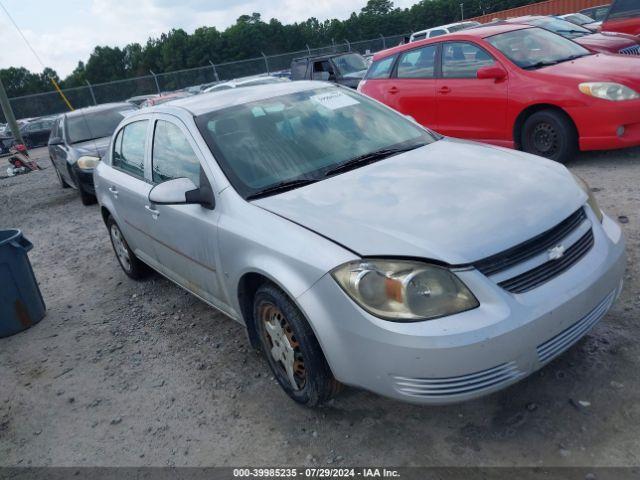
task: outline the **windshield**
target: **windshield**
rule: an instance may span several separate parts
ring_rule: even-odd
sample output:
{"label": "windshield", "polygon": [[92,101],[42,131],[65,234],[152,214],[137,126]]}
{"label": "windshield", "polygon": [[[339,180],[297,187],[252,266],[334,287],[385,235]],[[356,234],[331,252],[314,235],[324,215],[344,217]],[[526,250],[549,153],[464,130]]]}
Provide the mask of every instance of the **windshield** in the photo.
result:
{"label": "windshield", "polygon": [[593,33],[585,28],[565,20],[549,17],[529,20],[525,22],[531,25],[537,26],[561,35],[567,38],[577,38]]}
{"label": "windshield", "polygon": [[534,69],[552,65],[584,56],[589,55],[589,51],[574,42],[547,30],[536,28],[527,28],[499,34],[486,38],[489,43],[499,50],[516,65],[524,69]]}
{"label": "windshield", "polygon": [[351,54],[347,54],[332,58],[334,63],[340,72],[342,76],[348,76],[351,74],[365,70],[367,70],[368,66],[367,62],[362,56],[358,54],[353,53]]}
{"label": "windshield", "polygon": [[388,148],[414,148],[435,141],[438,137],[399,115],[363,96],[339,87],[331,87],[303,91],[226,108],[196,117],[197,126],[221,167],[237,191],[246,198],[275,185],[296,180],[319,180],[325,178],[325,173],[351,160]]}
{"label": "windshield", "polygon": [[124,117],[123,112],[134,110],[131,106],[122,106],[117,108],[92,112],[82,113],[68,117],[65,122],[65,126],[68,144],[78,143],[89,140],[111,136],[120,122]]}
{"label": "windshield", "polygon": [[582,25],[592,23],[595,21],[593,19],[583,14],[577,13],[574,14],[571,14],[564,17],[564,18],[570,22],[578,25]]}

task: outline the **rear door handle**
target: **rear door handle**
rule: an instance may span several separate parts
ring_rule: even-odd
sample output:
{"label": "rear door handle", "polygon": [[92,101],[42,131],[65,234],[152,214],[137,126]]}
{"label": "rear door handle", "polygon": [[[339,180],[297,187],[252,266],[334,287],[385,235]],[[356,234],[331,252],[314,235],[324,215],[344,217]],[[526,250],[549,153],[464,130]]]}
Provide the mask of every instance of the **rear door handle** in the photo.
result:
{"label": "rear door handle", "polygon": [[156,209],[153,208],[149,205],[145,205],[145,209],[151,213],[153,219],[157,219],[159,217],[159,213],[161,213]]}
{"label": "rear door handle", "polygon": [[109,186],[111,187],[108,187],[109,192],[115,197],[113,198],[117,198],[118,194],[118,190],[113,186]]}
{"label": "rear door handle", "polygon": [[399,87],[393,86],[388,89],[388,93],[393,94],[398,93],[399,89],[397,88]]}
{"label": "rear door handle", "polygon": [[447,86],[443,86],[437,91],[442,94],[447,94],[451,92],[451,88]]}

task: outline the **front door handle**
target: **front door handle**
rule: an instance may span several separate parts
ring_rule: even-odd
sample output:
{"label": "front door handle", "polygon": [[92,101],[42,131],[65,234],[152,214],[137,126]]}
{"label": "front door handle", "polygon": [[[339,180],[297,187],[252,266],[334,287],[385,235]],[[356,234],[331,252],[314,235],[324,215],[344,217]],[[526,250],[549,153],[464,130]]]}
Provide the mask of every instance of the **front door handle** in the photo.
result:
{"label": "front door handle", "polygon": [[108,187],[109,192],[116,198],[118,197],[118,190],[113,186],[109,186],[111,187]]}
{"label": "front door handle", "polygon": [[159,217],[159,213],[161,213],[156,209],[155,209],[149,205],[145,205],[145,209],[151,213],[153,219],[157,219]]}
{"label": "front door handle", "polygon": [[447,94],[451,92],[451,88],[447,86],[443,86],[437,91],[442,94]]}
{"label": "front door handle", "polygon": [[393,94],[398,93],[399,89],[397,88],[399,87],[393,86],[388,89],[388,93]]}

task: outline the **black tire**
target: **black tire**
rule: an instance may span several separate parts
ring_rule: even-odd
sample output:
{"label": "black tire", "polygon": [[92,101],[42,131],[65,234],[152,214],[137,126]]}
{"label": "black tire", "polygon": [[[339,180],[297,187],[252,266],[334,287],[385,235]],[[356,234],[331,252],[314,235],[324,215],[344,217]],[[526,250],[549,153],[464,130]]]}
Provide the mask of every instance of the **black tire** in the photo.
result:
{"label": "black tire", "polygon": [[576,129],[568,117],[561,112],[553,110],[541,110],[529,116],[523,124],[521,135],[522,142],[522,149],[526,152],[541,156],[561,163],[565,163],[573,158],[578,150],[578,141]]}
{"label": "black tire", "polygon": [[[113,249],[119,264],[126,275],[135,280],[140,280],[148,276],[150,272],[150,268],[136,257],[129,247],[119,227],[113,217],[109,216],[107,219],[106,224]],[[120,250],[121,246],[126,252],[126,257],[130,260],[125,262],[124,252]],[[118,245],[117,235],[118,235],[122,243]],[[114,237],[114,231],[118,233]]]}
{"label": "black tire", "polygon": [[51,161],[52,165],[56,173],[56,175],[61,186],[61,188],[65,189],[70,187],[69,185],[64,179],[60,173],[52,159]]}
{"label": "black tire", "polygon": [[[263,351],[273,373],[283,390],[295,401],[309,407],[317,406],[328,400],[340,389],[340,385],[333,376],[318,342],[306,319],[284,292],[270,283],[260,287],[255,295],[253,312],[255,324]],[[283,339],[289,343],[295,359],[292,376],[297,388],[293,386],[282,360],[276,360],[271,350],[279,347],[273,343],[281,344]],[[267,323],[279,325],[284,336],[276,339],[267,330]]]}

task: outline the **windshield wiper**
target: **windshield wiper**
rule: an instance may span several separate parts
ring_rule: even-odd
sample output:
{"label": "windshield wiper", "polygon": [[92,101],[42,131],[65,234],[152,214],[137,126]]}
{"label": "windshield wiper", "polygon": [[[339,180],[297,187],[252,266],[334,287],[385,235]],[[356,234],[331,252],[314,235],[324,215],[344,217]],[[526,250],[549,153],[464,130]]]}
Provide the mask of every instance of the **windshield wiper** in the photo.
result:
{"label": "windshield wiper", "polygon": [[532,69],[536,69],[548,66],[550,66],[584,57],[591,54],[587,53],[585,54],[581,54],[575,55],[560,59],[551,61],[541,61],[531,65],[523,67],[522,68],[526,70]]}
{"label": "windshield wiper", "polygon": [[328,170],[324,173],[325,177],[351,170],[389,157],[401,153],[416,149],[426,145],[426,143],[420,143],[422,144],[413,145],[409,147],[393,148],[388,148],[382,149],[356,157]]}
{"label": "windshield wiper", "polygon": [[589,33],[580,30],[570,29],[558,29],[560,30],[556,30],[555,33],[566,33],[573,34],[573,33],[577,34],[581,34],[581,37]]}
{"label": "windshield wiper", "polygon": [[317,179],[295,179],[293,180],[289,180],[277,183],[263,189],[255,192],[245,197],[246,200],[250,200],[259,198],[273,194],[282,192],[297,188],[306,185],[317,182]]}

